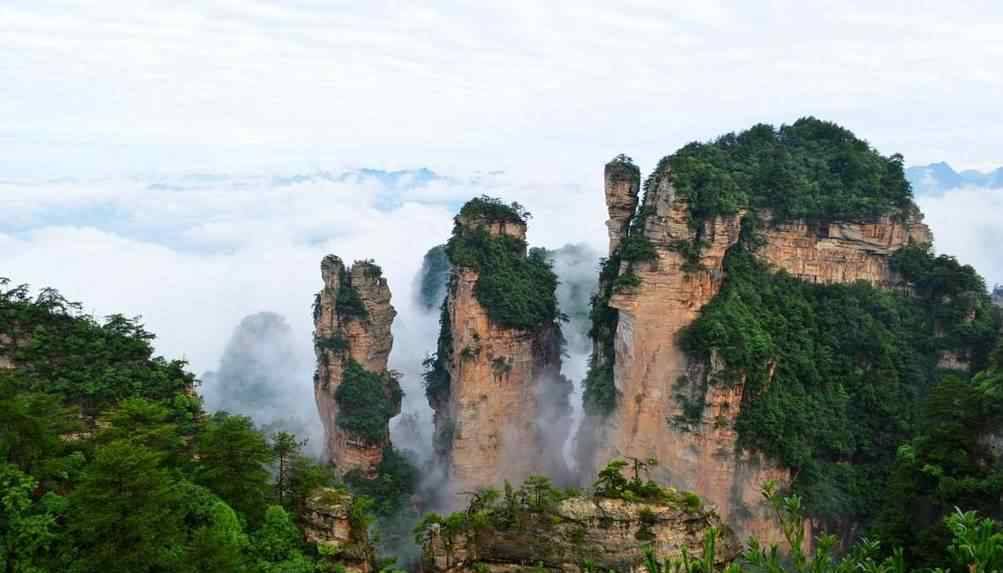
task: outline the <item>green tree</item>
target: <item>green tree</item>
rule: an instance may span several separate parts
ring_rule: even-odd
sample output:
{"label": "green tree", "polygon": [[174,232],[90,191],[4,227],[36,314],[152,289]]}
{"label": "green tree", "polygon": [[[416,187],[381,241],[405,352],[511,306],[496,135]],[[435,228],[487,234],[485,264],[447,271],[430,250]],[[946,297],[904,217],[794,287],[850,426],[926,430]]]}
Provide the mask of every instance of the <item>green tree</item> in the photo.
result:
{"label": "green tree", "polygon": [[212,417],[208,422],[198,441],[198,466],[196,470],[196,480],[218,495],[231,507],[253,523],[259,522],[263,515],[272,487],[268,467],[274,458],[274,453],[263,435],[255,429],[251,418],[220,413]]}
{"label": "green tree", "polygon": [[29,474],[36,474],[42,477],[46,472],[45,466],[54,458],[61,456],[67,449],[67,442],[61,439],[62,435],[79,429],[80,425],[72,410],[64,406],[59,396],[38,392],[19,390],[19,374],[0,371],[0,460],[14,464]]}
{"label": "green tree", "polygon": [[251,551],[257,571],[264,573],[313,573],[315,564],[302,553],[302,537],[289,515],[282,507],[273,505],[265,511],[263,523],[251,536]]}
{"label": "green tree", "polygon": [[276,468],[275,485],[275,496],[280,505],[288,508],[292,498],[292,476],[293,466],[297,457],[301,455],[302,447],[306,444],[306,440],[300,441],[295,435],[288,432],[281,431],[274,434],[271,438],[271,446],[275,461]]}
{"label": "green tree", "polygon": [[14,573],[40,573],[51,570],[45,564],[59,565],[51,558],[61,533],[58,522],[65,507],[65,499],[50,492],[37,501],[32,494],[39,484],[35,479],[9,464],[1,464],[0,469],[0,571]]}
{"label": "green tree", "polygon": [[141,398],[127,398],[116,405],[103,418],[103,428],[97,435],[98,443],[105,444],[120,440],[125,440],[147,448],[162,455],[169,464],[174,465],[180,461],[178,457],[183,444],[176,425],[171,418],[171,413],[166,405]]}
{"label": "green tree", "polygon": [[249,544],[248,536],[244,533],[239,519],[236,514],[225,502],[217,499],[209,505],[208,509],[202,512],[203,524],[192,530],[186,564],[191,571],[199,573],[214,573],[219,572],[238,573],[248,569],[248,559],[245,553]]}
{"label": "green tree", "polygon": [[85,469],[80,482],[70,496],[70,506],[67,524],[70,539],[76,556],[73,570],[131,573],[175,570],[185,560],[184,516],[178,481],[169,469],[163,467],[164,455],[131,441],[119,440],[98,447],[93,462]]}

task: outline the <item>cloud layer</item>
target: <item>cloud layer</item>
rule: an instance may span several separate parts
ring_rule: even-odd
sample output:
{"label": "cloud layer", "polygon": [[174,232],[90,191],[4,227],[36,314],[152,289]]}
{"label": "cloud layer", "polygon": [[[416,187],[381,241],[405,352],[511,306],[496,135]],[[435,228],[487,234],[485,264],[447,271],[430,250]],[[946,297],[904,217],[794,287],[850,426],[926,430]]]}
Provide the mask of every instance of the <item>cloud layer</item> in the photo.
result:
{"label": "cloud layer", "polygon": [[600,160],[625,151],[647,165],[681,144],[761,122],[789,122],[807,113],[839,121],[887,152],[902,152],[912,164],[945,159],[965,168],[989,165],[1003,155],[1003,131],[986,127],[1000,124],[1003,3],[896,3],[799,1],[666,3],[654,0],[461,3],[438,0],[411,3],[260,0],[179,0],[167,2],[7,0],[0,8],[0,85],[5,86],[0,115],[1,178],[27,174],[54,177],[75,173],[161,172],[181,169],[230,170],[310,169],[319,165],[431,166],[449,172],[500,169],[584,175]]}
{"label": "cloud layer", "polygon": [[[0,185],[0,275],[38,287],[53,286],[97,316],[113,313],[142,316],[148,328],[157,335],[156,349],[167,356],[188,358],[195,373],[228,369],[220,360],[243,318],[261,312],[275,313],[288,327],[282,329],[281,344],[290,346],[282,358],[297,372],[272,376],[291,389],[282,400],[300,399],[305,407],[289,408],[289,415],[301,418],[313,408],[311,373],[313,361],[311,303],[321,284],[319,266],[322,256],[332,252],[346,260],[375,259],[388,278],[399,315],[394,324],[395,343],[390,366],[404,372],[405,410],[431,423],[420,380],[422,359],[434,348],[438,330],[437,313],[418,306],[415,279],[427,249],[448,239],[456,206],[484,192],[531,207],[530,243],[555,248],[575,240],[596,249],[605,248],[604,205],[598,186],[528,184],[497,176],[461,181],[440,177],[388,177],[382,172],[354,172],[350,176],[254,177],[201,176],[150,180],[132,179]],[[272,421],[283,413],[261,410],[260,422]],[[207,386],[214,405],[224,401]]]}

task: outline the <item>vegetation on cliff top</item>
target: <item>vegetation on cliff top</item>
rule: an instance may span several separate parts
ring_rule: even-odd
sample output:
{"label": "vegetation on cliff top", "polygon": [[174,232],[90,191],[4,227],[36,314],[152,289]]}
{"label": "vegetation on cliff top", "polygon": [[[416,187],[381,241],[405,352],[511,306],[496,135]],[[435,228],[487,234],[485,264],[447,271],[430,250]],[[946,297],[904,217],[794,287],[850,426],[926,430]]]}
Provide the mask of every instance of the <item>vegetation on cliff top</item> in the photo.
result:
{"label": "vegetation on cliff top", "polygon": [[528,213],[517,203],[506,205],[496,198],[482,197],[468,201],[457,216],[452,235],[447,244],[446,251],[452,266],[472,269],[478,273],[475,295],[493,322],[504,327],[533,330],[556,324],[559,318],[558,304],[555,292],[557,279],[545,254],[537,250],[531,250],[527,257],[525,240],[506,235],[492,235],[482,226],[467,227],[461,221],[469,218],[483,220],[487,223],[498,222],[511,222],[524,224]]}
{"label": "vegetation on cliff top", "polygon": [[531,215],[524,207],[517,202],[506,204],[497,198],[482,195],[465,203],[458,214],[458,218],[469,219],[481,219],[489,223],[512,223],[524,226]]}
{"label": "vegetation on cliff top", "polygon": [[690,221],[695,226],[716,216],[737,214],[741,209],[767,209],[777,222],[794,219],[858,221],[868,220],[912,207],[912,190],[904,175],[901,155],[883,156],[848,130],[834,123],[807,117],[777,128],[762,123],[738,134],[730,133],[708,143],[690,143],[661,161],[645,183],[646,199],[652,186],[668,172],[676,190],[687,199]]}
{"label": "vegetation on cliff top", "polygon": [[[475,533],[491,529],[496,531],[523,532],[549,530],[560,524],[574,525],[571,542],[577,545],[584,542],[583,523],[561,514],[559,507],[562,502],[576,498],[598,502],[603,499],[619,499],[638,505],[639,527],[638,542],[650,541],[653,537],[650,527],[656,522],[651,506],[674,507],[688,513],[704,514],[703,501],[696,495],[662,486],[644,477],[647,470],[655,464],[655,460],[613,460],[601,471],[587,494],[575,488],[556,488],[547,477],[538,475],[530,476],[517,489],[506,481],[503,490],[492,488],[482,488],[471,494],[467,509],[444,516],[433,513],[426,514],[415,529],[416,542],[422,545],[431,527],[438,527],[449,550],[457,535],[463,533]],[[539,550],[549,552],[551,543],[545,539],[536,539],[533,543],[541,543]],[[633,477],[624,476],[624,472],[632,464]]]}

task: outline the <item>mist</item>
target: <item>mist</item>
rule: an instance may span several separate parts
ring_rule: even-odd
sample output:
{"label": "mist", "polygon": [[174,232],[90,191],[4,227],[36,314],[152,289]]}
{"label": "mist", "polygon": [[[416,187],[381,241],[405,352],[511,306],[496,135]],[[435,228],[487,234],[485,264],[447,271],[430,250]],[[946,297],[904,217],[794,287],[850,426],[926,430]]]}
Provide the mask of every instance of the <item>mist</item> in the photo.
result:
{"label": "mist", "polygon": [[267,433],[286,431],[308,440],[305,451],[318,458],[323,448],[323,430],[315,404],[309,399],[313,394],[312,380],[313,354],[299,344],[286,318],[271,312],[260,312],[245,317],[240,321],[226,345],[217,370],[205,372],[201,377],[202,384],[200,392],[208,409],[248,416]]}
{"label": "mist", "polygon": [[1003,211],[1003,188],[966,187],[947,191],[938,196],[920,197],[917,201],[934,235],[934,246],[937,253],[956,256],[961,263],[972,265],[984,278],[989,288],[1003,283],[1003,226],[1000,215]]}

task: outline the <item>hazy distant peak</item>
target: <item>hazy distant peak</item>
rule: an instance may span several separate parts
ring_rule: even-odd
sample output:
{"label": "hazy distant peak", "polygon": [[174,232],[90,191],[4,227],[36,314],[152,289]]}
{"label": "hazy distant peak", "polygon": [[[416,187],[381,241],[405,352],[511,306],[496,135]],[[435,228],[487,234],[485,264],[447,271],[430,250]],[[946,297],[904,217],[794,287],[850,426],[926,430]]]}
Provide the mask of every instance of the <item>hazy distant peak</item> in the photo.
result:
{"label": "hazy distant peak", "polygon": [[958,172],[945,162],[938,162],[925,165],[906,168],[906,176],[917,195],[940,195],[947,191],[965,187],[1003,188],[1003,167],[989,172],[983,172],[976,170],[966,170]]}

